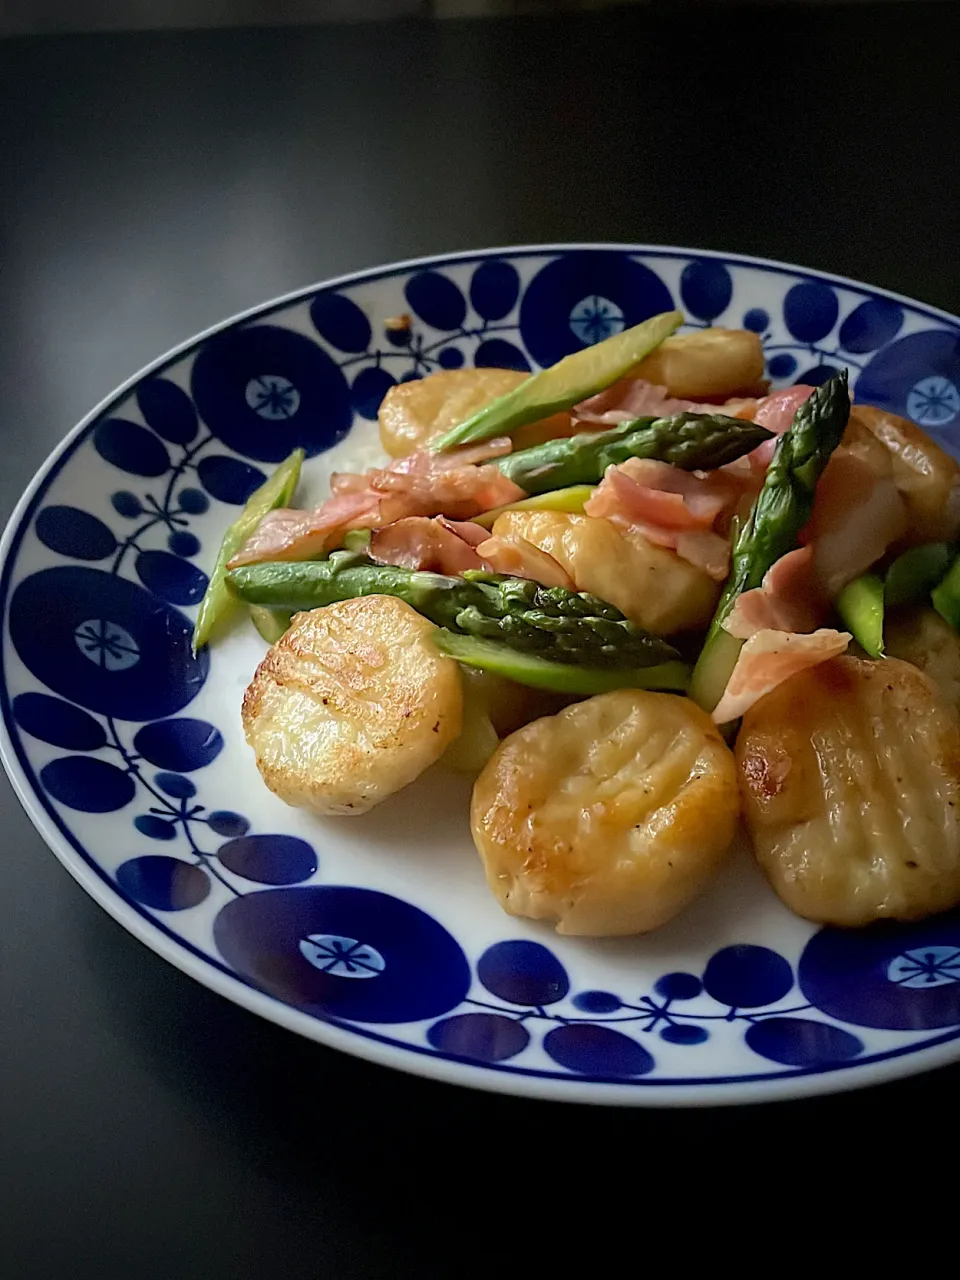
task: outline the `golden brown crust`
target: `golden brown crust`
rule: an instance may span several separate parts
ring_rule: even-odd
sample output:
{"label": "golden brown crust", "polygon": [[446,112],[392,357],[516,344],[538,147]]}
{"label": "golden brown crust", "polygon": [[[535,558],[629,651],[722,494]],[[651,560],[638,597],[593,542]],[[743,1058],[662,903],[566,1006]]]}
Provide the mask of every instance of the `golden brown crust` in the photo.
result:
{"label": "golden brown crust", "polygon": [[691,333],[672,335],[633,369],[631,375],[665,388],[671,396],[696,400],[718,400],[762,388],[765,365],[760,336],[750,331],[719,328],[709,328]]}
{"label": "golden brown crust", "polygon": [[[530,376],[513,370],[490,368],[437,371],[424,378],[396,385],[389,390],[381,404],[378,415],[381,442],[385,451],[394,457],[404,456],[423,446],[432,438],[461,423],[488,403],[512,390]],[[575,429],[569,414],[557,414],[522,428],[514,434],[514,449],[523,449],[546,440],[572,434]]]}
{"label": "golden brown crust", "polygon": [[882,918],[917,919],[960,902],[960,719],[931,680],[912,665],[892,658],[877,663],[843,656],[799,674],[759,701],[744,717],[736,747],[745,819],[758,860],[781,899],[798,914],[822,922],[855,927]]}
{"label": "golden brown crust", "polygon": [[528,918],[556,920],[559,933],[588,936],[632,934],[655,928],[673,916],[702,888],[726,853],[734,834],[739,808],[734,759],[710,719],[688,699],[636,690],[618,690],[574,705],[524,727],[503,742],[474,785],[470,825],[492,890],[507,912]]}
{"label": "golden brown crust", "polygon": [[440,654],[432,644],[433,626],[402,601],[391,597],[372,596],[349,600],[296,616],[289,630],[264,658],[244,696],[242,710],[244,730],[266,785],[288,803],[308,807],[320,813],[361,813],[410,782],[438,758],[460,731],[462,702],[458,664]]}
{"label": "golden brown crust", "polygon": [[640,532],[622,531],[609,521],[582,515],[541,511],[504,512],[494,523],[494,536],[521,536],[555,559],[573,579],[577,590],[589,592],[614,605],[638,626],[662,636],[707,626],[720,593],[720,584],[671,550],[652,545]]}

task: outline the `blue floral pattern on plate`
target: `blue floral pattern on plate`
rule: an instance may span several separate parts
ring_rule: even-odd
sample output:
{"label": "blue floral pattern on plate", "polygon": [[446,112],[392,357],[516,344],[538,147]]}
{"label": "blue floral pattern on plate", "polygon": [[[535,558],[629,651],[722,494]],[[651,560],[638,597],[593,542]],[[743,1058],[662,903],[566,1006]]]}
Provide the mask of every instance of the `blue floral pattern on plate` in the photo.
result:
{"label": "blue floral pattern on plate", "polygon": [[[508,920],[487,897],[462,827],[450,829],[457,848],[398,878],[394,863],[421,856],[418,838],[403,855],[403,822],[362,839],[283,807],[258,785],[237,724],[236,703],[259,655],[253,639],[192,655],[192,619],[220,533],[270,467],[299,445],[320,465],[344,465],[390,386],[440,370],[484,365],[534,370],[669,307],[682,306],[690,328],[719,324],[760,333],[773,382],[822,381],[841,365],[850,368],[858,398],[913,417],[953,453],[960,452],[960,320],[879,291],[780,264],[674,249],[574,246],[455,255],[366,273],[304,292],[229,323],[156,364],[82,424],[43,471],[6,530],[2,585],[5,615],[2,699],[5,763],[54,851],[115,915],[197,976],[265,1014],[322,1040],[411,1070],[545,1096],[693,1100],[782,1095],[873,1079],[953,1056],[960,1030],[960,916],[848,934],[796,921],[744,870],[754,914],[726,927],[721,910],[642,941],[584,945]],[[452,887],[450,865],[473,873],[470,893]]]}

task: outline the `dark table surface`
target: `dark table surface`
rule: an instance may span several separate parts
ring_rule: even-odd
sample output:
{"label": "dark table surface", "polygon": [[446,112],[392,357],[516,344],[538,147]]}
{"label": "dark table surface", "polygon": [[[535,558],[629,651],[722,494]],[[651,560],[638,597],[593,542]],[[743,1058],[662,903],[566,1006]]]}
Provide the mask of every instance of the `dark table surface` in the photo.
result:
{"label": "dark table surface", "polygon": [[[421,253],[540,240],[658,241],[759,253],[829,269],[960,311],[958,5],[922,4],[607,14],[575,19],[41,39],[0,43],[0,501],[4,518],[46,454],[87,409],[146,361],[226,315],[325,276]],[[501,1258],[509,1224],[540,1249],[566,1235],[569,1219],[609,1240],[610,1162],[626,1150],[643,1156],[645,1206],[667,1157],[695,1152],[697,1185],[718,1186],[734,1153],[762,1149],[772,1171],[794,1149],[844,1133],[862,1155],[894,1130],[928,1131],[953,1112],[960,1068],[858,1094],[744,1111],[600,1111],[473,1094],[369,1066],[294,1037],[215,996],[149,952],[92,903],[43,846],[4,781],[0,793],[0,1246],[17,1276],[357,1276],[458,1276],[467,1261]],[[444,1222],[460,1242],[453,1251],[437,1242]]]}

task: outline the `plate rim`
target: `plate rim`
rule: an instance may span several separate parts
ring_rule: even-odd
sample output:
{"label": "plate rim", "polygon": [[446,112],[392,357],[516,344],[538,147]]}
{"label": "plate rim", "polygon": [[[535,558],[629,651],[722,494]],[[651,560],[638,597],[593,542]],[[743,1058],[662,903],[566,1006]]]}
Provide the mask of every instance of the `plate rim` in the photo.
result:
{"label": "plate rim", "polygon": [[[644,1079],[622,1083],[489,1068],[450,1055],[440,1056],[414,1045],[400,1046],[357,1024],[306,1014],[261,991],[193,947],[158,920],[127,902],[105,876],[84,859],[73,837],[42,804],[8,726],[10,701],[4,671],[0,666],[0,761],[25,812],[52,853],[87,893],[122,927],[168,962],[203,985],[253,1013],[313,1041],[373,1063],[434,1080],[508,1095],[600,1105],[687,1107],[754,1104],[843,1092],[903,1078],[955,1062],[960,1056],[960,1029],[950,1031],[917,1048],[908,1045],[885,1052],[880,1060],[855,1060],[828,1067],[797,1069],[744,1080],[702,1079],[680,1084]],[[0,542],[0,601],[6,598],[14,553],[39,490],[58,472],[91,424],[145,380],[220,332],[288,307],[320,291],[386,278],[419,268],[456,265],[486,257],[526,257],[594,250],[660,257],[710,258],[832,284],[890,299],[960,329],[960,317],[899,293],[827,271],[749,254],[671,245],[577,241],[490,247],[419,256],[323,279],[245,309],[198,332],[143,366],[100,400],[64,437],[40,465],[8,518]]]}

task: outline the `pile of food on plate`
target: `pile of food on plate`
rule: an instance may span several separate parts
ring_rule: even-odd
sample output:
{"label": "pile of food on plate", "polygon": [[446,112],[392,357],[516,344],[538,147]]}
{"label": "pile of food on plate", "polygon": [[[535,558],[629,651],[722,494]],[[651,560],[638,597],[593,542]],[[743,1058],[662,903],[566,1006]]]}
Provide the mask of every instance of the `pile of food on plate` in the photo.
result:
{"label": "pile of food on plate", "polygon": [[760,341],[754,333],[716,328],[676,335],[683,316],[671,311],[529,375],[494,368],[445,371],[393,387],[380,408],[380,438],[392,461],[365,474],[333,474],[330,497],[315,511],[291,508],[303,454],[282,463],[228,531],[196,623],[196,646],[244,604],[270,647],[245,694],[242,723],[266,785],[282,799],[324,815],[363,813],[437,763],[476,773],[470,825],[492,891],[511,914],[553,921],[560,933],[592,936],[641,933],[668,921],[706,884],[728,853],[742,817],[760,867],[783,902],[807,919],[849,926],[930,915],[960,901],[960,468],[911,421],[850,401],[845,371],[819,386],[769,391]]}

